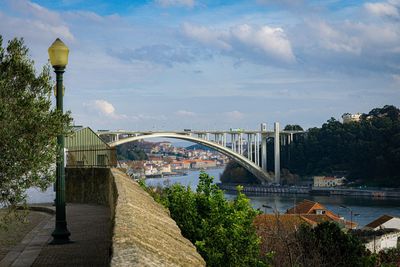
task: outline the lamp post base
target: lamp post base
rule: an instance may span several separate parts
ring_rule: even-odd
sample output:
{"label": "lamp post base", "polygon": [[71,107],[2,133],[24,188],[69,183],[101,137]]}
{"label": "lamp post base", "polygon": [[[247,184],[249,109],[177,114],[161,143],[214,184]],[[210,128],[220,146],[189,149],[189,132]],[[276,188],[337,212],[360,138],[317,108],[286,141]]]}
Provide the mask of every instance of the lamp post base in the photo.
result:
{"label": "lamp post base", "polygon": [[56,245],[61,244],[65,244],[72,243],[69,238],[70,234],[66,226],[66,222],[63,222],[62,225],[56,225],[56,229],[52,232],[53,240],[48,244]]}

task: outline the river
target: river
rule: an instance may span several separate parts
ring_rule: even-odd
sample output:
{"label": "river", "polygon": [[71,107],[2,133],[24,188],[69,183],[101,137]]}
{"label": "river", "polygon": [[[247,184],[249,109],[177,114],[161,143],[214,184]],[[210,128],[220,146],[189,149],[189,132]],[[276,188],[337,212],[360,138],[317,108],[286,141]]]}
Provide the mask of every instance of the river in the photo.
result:
{"label": "river", "polygon": [[[288,194],[284,195],[280,194],[268,194],[258,195],[248,194],[247,196],[251,199],[252,207],[260,209],[269,213],[273,210],[263,208],[262,205],[267,205],[282,213],[283,213],[297,202],[307,199],[321,203],[330,210],[349,220],[351,219],[350,209],[352,210],[353,216],[352,220],[358,223],[360,228],[362,227],[380,216],[384,214],[400,217],[400,199],[376,199],[361,197],[333,196],[322,196],[300,195]],[[156,178],[146,179],[146,184],[151,185],[162,185],[176,183],[181,183],[182,185],[189,186],[194,190],[197,186],[200,171],[193,170],[188,172],[188,175],[184,176],[179,176],[164,178]],[[220,175],[223,171],[223,168],[205,170],[206,172],[215,178],[214,182],[218,183]],[[226,199],[233,199],[236,195],[232,193],[225,193]],[[339,206],[345,206],[349,209],[342,208]]]}

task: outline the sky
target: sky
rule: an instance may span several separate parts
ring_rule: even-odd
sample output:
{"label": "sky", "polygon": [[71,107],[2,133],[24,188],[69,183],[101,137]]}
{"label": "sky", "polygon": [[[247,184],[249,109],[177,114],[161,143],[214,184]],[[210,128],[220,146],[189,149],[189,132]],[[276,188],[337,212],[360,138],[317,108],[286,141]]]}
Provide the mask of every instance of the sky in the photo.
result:
{"label": "sky", "polygon": [[69,61],[65,74],[64,108],[71,111],[76,125],[89,126],[93,129],[160,130],[181,130],[185,128],[207,130],[236,128],[259,129],[261,122],[266,122],[271,131],[275,121],[285,124],[298,124],[306,128],[319,126],[333,116],[338,120],[344,112],[367,113],[373,108],[388,105],[400,106],[400,0],[365,1],[345,0],[249,0],[245,1],[197,0],[95,1],[91,0],[0,0],[0,33],[5,41],[22,36],[38,71],[48,62],[47,49],[56,38],[61,38],[70,49]]}

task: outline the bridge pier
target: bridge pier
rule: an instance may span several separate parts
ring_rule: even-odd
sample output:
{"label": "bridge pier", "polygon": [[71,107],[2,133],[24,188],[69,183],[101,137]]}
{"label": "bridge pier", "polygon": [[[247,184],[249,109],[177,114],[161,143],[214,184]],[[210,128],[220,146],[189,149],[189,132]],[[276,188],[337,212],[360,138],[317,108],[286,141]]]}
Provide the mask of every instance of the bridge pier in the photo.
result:
{"label": "bridge pier", "polygon": [[264,172],[267,173],[267,125],[266,123],[262,123],[261,126],[261,157],[262,163],[261,161],[261,166]]}
{"label": "bridge pier", "polygon": [[255,136],[255,161],[257,166],[261,165],[260,164],[259,159],[259,152],[260,136],[258,132]]}
{"label": "bridge pier", "polygon": [[275,136],[274,145],[274,159],[275,167],[274,165],[275,177],[275,183],[280,183],[280,139],[279,124],[280,123],[276,122],[274,124],[274,138]]}
{"label": "bridge pier", "polygon": [[243,136],[240,132],[239,137],[239,154],[243,155]]}
{"label": "bridge pier", "polygon": [[222,138],[222,146],[225,147],[226,147],[226,133],[223,133]]}

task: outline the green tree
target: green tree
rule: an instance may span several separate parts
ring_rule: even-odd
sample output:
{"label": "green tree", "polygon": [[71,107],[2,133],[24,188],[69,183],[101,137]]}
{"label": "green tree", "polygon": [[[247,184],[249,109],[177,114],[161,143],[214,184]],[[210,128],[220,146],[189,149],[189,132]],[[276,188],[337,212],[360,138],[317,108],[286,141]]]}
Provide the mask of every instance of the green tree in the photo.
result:
{"label": "green tree", "polygon": [[240,165],[240,164],[233,160],[226,165],[226,166],[220,178],[221,182],[224,183],[228,183],[249,184],[256,184],[260,183],[258,179],[250,172],[245,168]]}
{"label": "green tree", "polygon": [[34,62],[28,57],[28,49],[24,44],[22,39],[14,39],[9,41],[7,47],[3,48],[3,41],[0,35],[0,205],[12,208],[17,204],[25,202],[25,189],[33,186],[45,189],[53,181],[56,157],[56,136],[67,132],[70,121],[69,114],[64,115],[53,109],[51,103],[52,83],[49,66],[45,66],[38,75],[35,71]]}
{"label": "green tree", "polygon": [[303,128],[299,125],[296,124],[294,125],[289,124],[284,127],[284,131],[303,131]]}
{"label": "green tree", "polygon": [[224,196],[223,191],[219,189],[213,182],[213,178],[203,172],[200,175],[199,183],[196,192],[177,184],[165,189],[161,202],[169,208],[171,216],[180,228],[183,235],[196,245],[197,249],[206,261],[208,266],[265,266],[260,257],[260,240],[257,236],[253,225],[253,221],[258,212],[251,207],[249,200],[241,191],[240,186],[238,189],[238,195],[234,201],[227,201]]}

